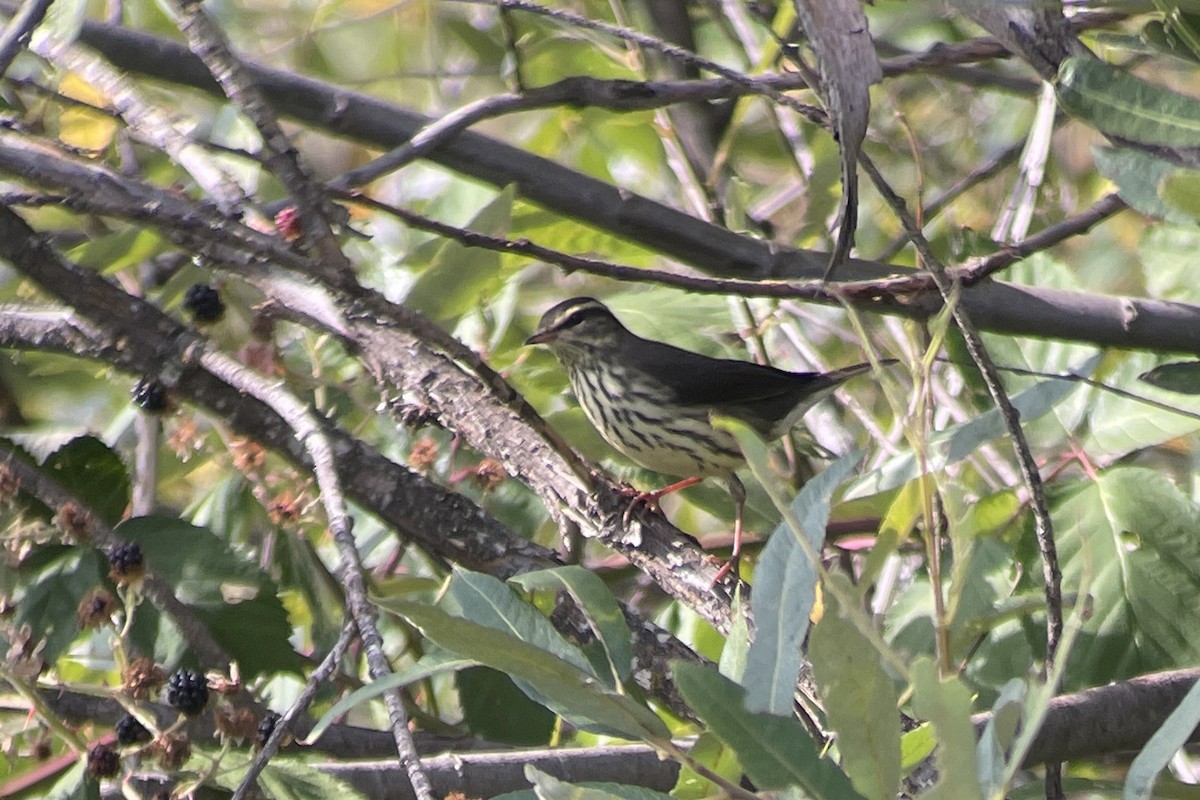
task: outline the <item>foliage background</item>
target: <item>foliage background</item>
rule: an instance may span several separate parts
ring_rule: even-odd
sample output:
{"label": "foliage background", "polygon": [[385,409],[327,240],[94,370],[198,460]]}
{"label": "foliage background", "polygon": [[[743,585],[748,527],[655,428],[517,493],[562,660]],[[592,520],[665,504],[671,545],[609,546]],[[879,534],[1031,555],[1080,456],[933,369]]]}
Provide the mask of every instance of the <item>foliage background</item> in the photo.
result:
{"label": "foliage background", "polygon": [[[122,666],[141,653],[167,668],[239,669],[244,687],[213,706],[286,710],[303,697],[306,729],[354,690],[397,672],[393,694],[352,703],[314,753],[274,758],[260,784],[269,796],[326,796],[364,778],[335,770],[342,758],[393,755],[408,717],[426,734],[418,748],[464,752],[484,744],[576,746],[600,755],[615,733],[670,750],[668,734],[702,736],[679,776],[631,778],[627,766],[656,760],[647,746],[567,777],[652,786],[685,797],[735,791],[743,770],[757,786],[831,797],[918,794],[1038,796],[1041,765],[1069,759],[1066,788],[1093,796],[1184,796],[1195,776],[1185,754],[1151,787],[1182,739],[1157,740],[1145,762],[1095,756],[1142,748],[1195,678],[1179,672],[1174,693],[1139,696],[1154,713],[1136,723],[1118,703],[1101,699],[1096,724],[1058,730],[1051,695],[1178,670],[1200,662],[1194,377],[1184,368],[1142,374],[1197,350],[1196,243],[1196,17],[1174,7],[1079,8],[1068,42],[1099,55],[1045,90],[1062,60],[1005,42],[982,6],[879,2],[865,10],[886,77],[874,88],[865,152],[918,221],[995,363],[1040,373],[1003,377],[1041,472],[1061,571],[1067,634],[1053,663],[1047,663],[1047,599],[1030,493],[988,392],[888,198],[863,177],[855,255],[830,286],[820,282],[842,198],[837,141],[770,93],[820,108],[796,71],[812,59],[785,3],[574,2],[546,11],[530,4],[335,1],[317,4],[57,2],[3,74],[3,345],[0,379],[6,458],[21,482],[6,515],[4,786],[81,797],[97,790],[76,757],[120,716]],[[664,502],[665,514],[621,523],[624,502],[612,479],[646,487],[662,480],[614,455],[585,422],[550,354],[522,345],[546,306],[579,293],[600,296],[636,332],[716,356],[765,359],[788,369],[827,369],[881,356],[901,359],[807,416],[807,435],[829,454],[863,453],[798,490],[805,460],[751,443],[750,530],[772,541],[746,565],[760,632],[752,647],[728,585],[708,588],[716,567],[689,538],[725,547],[733,509],[721,487],[703,485]],[[189,724],[196,756],[168,777],[228,793],[242,781],[253,754],[213,743],[206,718]],[[216,93],[202,66],[179,51],[128,38],[105,20],[185,47],[231,51],[260,66]],[[105,555],[117,541],[138,541],[154,578],[140,593],[111,587]],[[480,782],[435,785],[485,797],[532,781],[543,796],[566,790],[544,775],[519,773],[510,785],[498,765]],[[76,608],[100,585],[117,593],[116,626],[80,631]],[[198,324],[183,302],[194,283],[215,284],[228,310],[217,324]],[[143,375],[170,390],[169,413],[151,416],[130,403],[130,387]],[[1013,4],[1005,11],[1034,31],[1067,37],[1052,10]],[[814,617],[800,717],[791,716],[798,645],[808,633]],[[471,107],[483,110],[457,138],[429,124]],[[752,78],[722,82],[663,41]],[[421,131],[406,164],[359,172]],[[551,571],[560,548],[604,580]],[[751,692],[749,712],[737,689],[696,665],[709,659]],[[87,510],[87,541],[72,530],[66,502]],[[760,630],[774,607],[784,634],[768,647]],[[1191,696],[1175,725],[1191,732],[1200,703]],[[282,117],[280,128],[255,100],[260,87]],[[773,736],[793,749],[756,763]],[[937,741],[937,777],[918,768]],[[929,724],[901,734],[898,712]],[[83,271],[49,263],[40,242]],[[592,486],[574,453],[603,471]],[[822,549],[819,570],[797,536]]]}

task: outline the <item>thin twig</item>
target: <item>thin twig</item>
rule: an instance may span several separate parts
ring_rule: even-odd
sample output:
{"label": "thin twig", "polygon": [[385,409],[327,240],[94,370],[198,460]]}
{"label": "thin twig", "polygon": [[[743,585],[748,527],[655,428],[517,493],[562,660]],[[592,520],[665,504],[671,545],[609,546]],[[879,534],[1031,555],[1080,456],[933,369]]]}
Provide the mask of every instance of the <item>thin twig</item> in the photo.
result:
{"label": "thin twig", "polygon": [[22,49],[28,44],[35,28],[41,23],[54,0],[26,0],[18,13],[14,15],[0,36],[0,78],[4,75]]}
{"label": "thin twig", "polygon": [[291,706],[276,722],[271,734],[252,763],[230,800],[244,800],[255,788],[258,776],[278,750],[285,738],[290,735],[298,718],[303,715],[314,699],[322,683],[332,675],[342,661],[357,632],[357,627],[352,619],[347,619],[344,623],[338,640],[320,664],[307,679],[303,689]]}

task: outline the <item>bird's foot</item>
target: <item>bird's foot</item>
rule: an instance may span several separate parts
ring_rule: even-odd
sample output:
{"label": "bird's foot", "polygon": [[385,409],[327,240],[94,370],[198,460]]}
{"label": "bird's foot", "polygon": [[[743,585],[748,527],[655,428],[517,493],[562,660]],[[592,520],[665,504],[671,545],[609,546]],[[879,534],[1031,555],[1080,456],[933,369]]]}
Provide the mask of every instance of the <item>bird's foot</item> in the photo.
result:
{"label": "bird's foot", "polygon": [[665,495],[691,486],[699,482],[702,478],[696,477],[691,477],[662,488],[648,492],[638,490],[628,484],[622,484],[619,488],[622,493],[631,499],[622,518],[623,524],[628,527],[636,510],[641,507],[649,511],[659,511],[659,499]]}

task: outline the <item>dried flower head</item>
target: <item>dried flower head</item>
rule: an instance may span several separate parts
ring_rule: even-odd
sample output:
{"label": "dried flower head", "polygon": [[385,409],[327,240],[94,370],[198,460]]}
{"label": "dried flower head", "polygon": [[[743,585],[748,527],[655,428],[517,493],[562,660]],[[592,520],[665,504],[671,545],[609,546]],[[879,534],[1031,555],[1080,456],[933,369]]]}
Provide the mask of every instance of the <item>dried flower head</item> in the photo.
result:
{"label": "dried flower head", "polygon": [[89,774],[98,779],[111,778],[116,776],[120,769],[120,756],[112,747],[106,744],[94,744],[87,753],[87,770]]}
{"label": "dried flower head", "polygon": [[76,617],[78,627],[82,629],[90,629],[99,628],[107,624],[111,624],[113,616],[119,608],[119,604],[112,594],[103,588],[96,588],[83,597],[77,608]]}
{"label": "dried flower head", "polygon": [[150,754],[157,759],[163,768],[170,772],[177,770],[185,764],[191,754],[190,740],[186,734],[177,733],[161,736],[149,749]]}
{"label": "dried flower head", "polygon": [[252,709],[242,707],[238,708],[227,705],[220,705],[214,711],[214,724],[217,731],[222,737],[231,739],[238,743],[255,737],[258,726],[258,720]]}
{"label": "dried flower head", "polygon": [[437,442],[430,437],[422,437],[413,444],[408,460],[409,465],[418,472],[425,472],[429,470],[438,458],[439,450]]}
{"label": "dried flower head", "polygon": [[135,699],[144,699],[155,693],[165,684],[167,677],[163,669],[150,658],[139,657],[132,660],[126,667],[123,673],[123,685],[125,692]]}
{"label": "dried flower head", "polygon": [[95,520],[89,511],[74,501],[67,501],[60,506],[55,517],[55,524],[71,542],[85,543],[90,541],[95,524]]}
{"label": "dried flower head", "polygon": [[8,503],[15,499],[20,489],[21,483],[20,478],[12,468],[6,464],[0,464],[0,502],[4,503]]}
{"label": "dried flower head", "polygon": [[485,492],[490,492],[499,486],[507,477],[507,473],[504,467],[498,460],[491,458],[485,458],[474,468],[474,479],[477,485]]}

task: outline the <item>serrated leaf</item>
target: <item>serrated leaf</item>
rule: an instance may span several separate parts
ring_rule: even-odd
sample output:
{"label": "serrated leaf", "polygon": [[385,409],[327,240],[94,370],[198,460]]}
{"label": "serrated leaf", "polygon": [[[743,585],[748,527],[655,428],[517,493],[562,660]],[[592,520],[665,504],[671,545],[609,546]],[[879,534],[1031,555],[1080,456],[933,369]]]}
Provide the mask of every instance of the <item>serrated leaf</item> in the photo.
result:
{"label": "serrated leaf", "polygon": [[148,568],[170,585],[179,599],[191,607],[219,643],[238,663],[245,680],[266,673],[284,671],[301,672],[302,661],[288,642],[292,631],[286,610],[277,595],[276,585],[253,561],[237,556],[224,542],[209,531],[174,517],[156,515],[130,519],[117,526],[113,533],[123,541],[135,542],[140,546]]}
{"label": "serrated leaf", "polygon": [[502,671],[533,686],[553,711],[568,718],[582,720],[625,738],[659,741],[669,737],[669,731],[657,716],[627,696],[608,691],[588,672],[509,633],[453,616],[438,608],[395,598],[376,600],[380,606],[405,618],[432,641],[445,649]]}
{"label": "serrated leaf", "polygon": [[1193,395],[1200,394],[1200,362],[1179,362],[1160,365],[1140,375],[1138,379],[1158,388],[1183,394]]}
{"label": "serrated leaf", "polygon": [[1056,498],[1052,508],[1065,594],[1085,588],[1090,593],[1091,615],[1083,625],[1069,659],[1068,680],[1069,686],[1098,685],[1155,670],[1200,661],[1200,620],[1193,611],[1200,606],[1200,541],[1194,532],[1200,528],[1200,513],[1192,502],[1164,476],[1149,469],[1122,467],[1107,471]]}
{"label": "serrated leaf", "polygon": [[1124,140],[1152,146],[1194,149],[1200,139],[1200,100],[1144,81],[1123,70],[1111,66],[1092,56],[1073,56],[1064,60],[1060,66],[1056,86],[1059,103],[1064,110],[1105,133]]}
{"label": "serrated leaf", "polygon": [[94,512],[108,526],[117,525],[130,501],[130,483],[126,468],[119,456],[100,440],[92,436],[80,436],[49,455],[42,465],[42,469],[66,490]]}
{"label": "serrated leaf", "polygon": [[939,679],[933,662],[923,656],[911,665],[910,671],[913,687],[913,710],[917,716],[932,723],[938,744],[935,754],[939,777],[936,785],[922,796],[931,800],[962,800],[981,797],[981,789],[976,771],[975,733],[971,720],[971,693],[958,677]]}
{"label": "serrated leaf", "polygon": [[[804,485],[792,503],[790,512],[772,535],[759,560],[751,604],[755,612],[756,635],[748,654],[743,685],[747,687],[747,709],[787,716],[792,713],[793,699],[802,659],[802,649],[815,597],[818,569],[797,539],[802,536],[809,542],[811,552],[819,553],[823,547],[833,494],[845,479],[856,470],[862,459],[861,452],[852,452],[835,462]],[[789,520],[796,520],[802,528],[794,531]]]}
{"label": "serrated leaf", "polygon": [[[899,696],[895,683],[886,671],[874,646],[853,623],[840,613],[835,592],[825,594],[826,610],[813,630],[809,646],[809,657],[829,724],[837,734],[843,769],[857,789],[867,798],[892,800],[898,792],[900,780],[901,746],[898,708]],[[830,579],[844,582],[846,591],[855,594],[848,578],[836,573]]]}
{"label": "serrated leaf", "polygon": [[1123,792],[1123,800],[1147,800],[1154,796],[1154,786],[1159,774],[1174,756],[1190,739],[1192,733],[1200,722],[1200,682],[1196,682],[1179,704],[1143,747],[1130,766]]}
{"label": "serrated leaf", "polygon": [[44,637],[45,644],[40,656],[49,664],[53,664],[79,634],[76,619],[76,610],[81,600],[94,589],[101,586],[108,565],[93,548],[56,545],[43,545],[20,565],[18,576],[25,589],[16,606],[13,622],[18,630],[28,623],[34,641]]}
{"label": "serrated leaf", "polygon": [[819,800],[848,800],[861,797],[845,774],[833,763],[821,757],[814,741],[800,722],[793,718],[750,712],[744,709],[745,690],[709,667],[674,660],[672,667],[680,692],[694,711],[726,745],[736,751],[746,773],[760,790],[781,789],[795,784]]}
{"label": "serrated leaf", "polygon": [[328,800],[333,797],[342,800],[351,800],[365,796],[349,784],[321,770],[315,765],[294,758],[278,757],[269,761],[259,775],[258,780],[265,793],[274,800]]}
{"label": "serrated leaf", "polygon": [[607,663],[602,670],[599,665],[594,665],[599,676],[609,672],[613,677],[612,687],[624,683],[632,672],[633,649],[631,643],[631,633],[620,606],[602,579],[593,572],[575,564],[526,573],[509,581],[529,590],[537,589],[564,590],[568,592],[589,621],[603,649]]}

